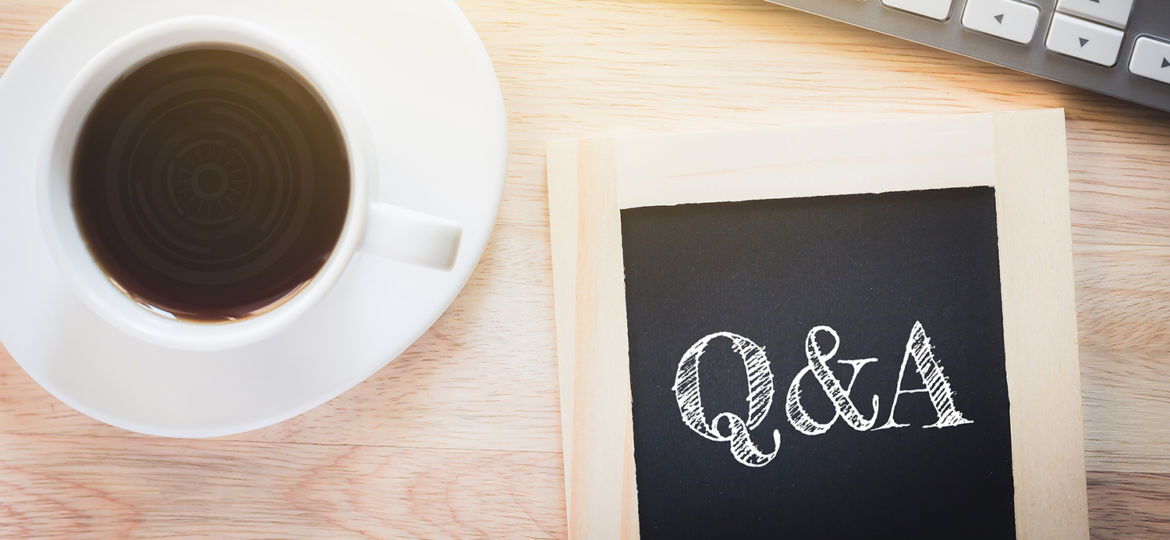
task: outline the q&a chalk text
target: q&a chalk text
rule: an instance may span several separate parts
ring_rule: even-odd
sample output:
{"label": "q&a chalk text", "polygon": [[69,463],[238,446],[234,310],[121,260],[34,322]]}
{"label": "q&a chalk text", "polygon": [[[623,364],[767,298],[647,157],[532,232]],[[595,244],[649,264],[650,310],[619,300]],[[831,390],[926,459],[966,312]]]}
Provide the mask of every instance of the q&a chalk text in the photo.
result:
{"label": "q&a chalk text", "polygon": [[[741,464],[751,467],[762,467],[774,459],[779,451],[781,442],[780,430],[773,430],[771,452],[764,452],[753,440],[750,432],[761,424],[772,406],[774,394],[773,374],[764,349],[747,338],[730,332],[717,332],[702,338],[689,348],[680,360],[673,388],[683,422],[696,433],[712,441],[729,443],[732,456]],[[954,402],[954,393],[941,365],[935,357],[929,338],[920,322],[915,322],[906,345],[888,419],[878,427],[879,396],[872,396],[872,414],[867,418],[855,405],[851,390],[862,368],[878,359],[835,360],[851,367],[852,374],[844,384],[831,371],[829,362],[834,359],[840,344],[839,334],[830,326],[819,326],[810,330],[805,341],[806,364],[792,380],[784,399],[784,407],[788,422],[800,433],[814,437],[825,433],[839,420],[856,431],[872,431],[909,427],[895,420],[899,399],[908,394],[926,393],[937,415],[937,421],[923,428],[946,428],[973,423],[958,410]],[[702,403],[698,364],[709,346],[716,341],[729,343],[731,348],[744,362],[748,385],[746,418],[731,412],[722,412],[708,422]],[[804,409],[800,384],[806,377],[813,377],[835,409],[834,416],[824,423],[814,418]],[[905,389],[906,368],[911,359],[922,388]]]}

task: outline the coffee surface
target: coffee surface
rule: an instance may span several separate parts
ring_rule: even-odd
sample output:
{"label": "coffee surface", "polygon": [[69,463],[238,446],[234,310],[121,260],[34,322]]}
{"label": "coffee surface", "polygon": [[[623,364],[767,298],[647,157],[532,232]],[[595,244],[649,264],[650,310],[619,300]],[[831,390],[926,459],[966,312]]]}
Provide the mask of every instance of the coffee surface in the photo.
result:
{"label": "coffee surface", "polygon": [[282,302],[314,277],[331,254],[341,234],[349,204],[350,174],[347,153],[338,125],[322,100],[302,78],[275,60],[250,51],[207,48],[169,53],[139,66],[108,89],[87,118],[76,146],[72,178],[72,204],[82,235],[95,259],[111,280],[140,303],[183,319],[213,322],[241,319]]}

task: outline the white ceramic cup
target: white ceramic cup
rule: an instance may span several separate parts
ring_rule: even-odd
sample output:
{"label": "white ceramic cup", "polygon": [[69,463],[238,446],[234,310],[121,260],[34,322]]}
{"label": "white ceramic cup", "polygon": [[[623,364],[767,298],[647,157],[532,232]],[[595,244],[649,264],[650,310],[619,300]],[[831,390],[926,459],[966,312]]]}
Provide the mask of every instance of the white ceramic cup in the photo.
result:
{"label": "white ceramic cup", "polygon": [[[173,19],[144,27],[120,39],[96,55],[77,76],[63,95],[61,109],[51,122],[38,167],[38,209],[47,244],[78,295],[96,313],[113,326],[137,338],[168,348],[205,351],[240,347],[269,337],[285,328],[327,294],[358,251],[398,261],[444,270],[452,268],[460,243],[461,227],[455,222],[380,202],[376,198],[378,171],[368,130],[355,106],[337,82],[307,56],[266,29],[225,17],[198,16]],[[173,51],[217,45],[259,51],[297,72],[321,97],[338,124],[349,159],[350,191],[346,220],[334,250],[315,277],[288,299],[265,311],[237,321],[210,323],[187,321],[149,309],[118,288],[93,259],[81,235],[71,204],[71,179],[74,150],[85,120],[100,97],[116,80],[144,63]]]}

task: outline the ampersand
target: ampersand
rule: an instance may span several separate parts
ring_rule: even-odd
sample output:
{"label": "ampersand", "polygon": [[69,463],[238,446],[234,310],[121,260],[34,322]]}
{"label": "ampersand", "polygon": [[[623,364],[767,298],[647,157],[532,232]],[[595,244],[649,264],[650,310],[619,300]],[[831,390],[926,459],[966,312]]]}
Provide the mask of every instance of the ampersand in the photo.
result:
{"label": "ampersand", "polygon": [[[799,431],[808,435],[818,435],[827,431],[838,418],[842,418],[852,428],[859,431],[869,430],[875,424],[879,400],[876,395],[872,398],[873,415],[867,419],[861,414],[850,397],[850,392],[862,367],[870,362],[877,362],[876,358],[856,360],[838,360],[839,363],[850,365],[854,369],[848,386],[842,386],[840,381],[834,376],[827,362],[835,356],[839,348],[840,338],[833,328],[826,326],[819,326],[810,330],[806,338],[805,347],[808,364],[793,379],[786,397],[786,412],[790,423]],[[831,402],[836,412],[833,418],[827,423],[818,422],[805,410],[801,402],[800,382],[809,372],[813,375]],[[827,333],[832,340],[832,344],[828,352],[824,353],[821,345],[818,341],[818,333]]]}
{"label": "ampersand", "polygon": [[[732,456],[741,464],[752,467],[763,467],[776,456],[780,443],[779,430],[773,430],[775,449],[769,454],[763,453],[750,438],[750,430],[758,427],[765,417],[772,403],[774,391],[772,372],[763,348],[746,338],[733,333],[721,332],[706,336],[686,351],[679,363],[673,388],[683,422],[695,432],[710,440],[718,442],[730,442]],[[725,338],[731,341],[731,347],[744,361],[748,385],[748,394],[746,399],[748,406],[747,420],[731,412],[721,412],[708,424],[701,400],[699,378],[699,361],[710,342],[717,338]],[[719,428],[721,421],[726,421],[730,433],[724,434]]]}

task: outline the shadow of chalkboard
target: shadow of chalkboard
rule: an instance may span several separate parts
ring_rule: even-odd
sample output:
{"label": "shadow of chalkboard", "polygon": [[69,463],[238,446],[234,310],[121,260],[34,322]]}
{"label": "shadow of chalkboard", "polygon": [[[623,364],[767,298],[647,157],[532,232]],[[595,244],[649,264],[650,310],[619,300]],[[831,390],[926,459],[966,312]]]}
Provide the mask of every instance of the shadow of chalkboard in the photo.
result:
{"label": "shadow of chalkboard", "polygon": [[[642,538],[1015,538],[1011,445],[997,241],[995,191],[989,186],[956,189],[638,208],[621,211],[638,513]],[[712,338],[697,363],[703,422],[718,436],[731,434],[730,420],[714,421],[723,412],[755,423],[748,438],[762,453],[777,453],[763,465],[745,465],[732,454],[732,443],[703,436],[687,424],[676,386],[683,356],[704,337],[720,332],[742,336],[763,350],[773,387],[766,414],[760,414],[760,376],[749,389],[749,363],[728,337]],[[876,421],[870,429],[856,429],[844,420],[813,373],[805,373],[798,384],[801,405],[809,417],[832,426],[816,436],[799,432],[787,416],[785,402],[791,383],[809,364],[809,332],[816,327],[832,327],[837,339],[823,329],[812,338],[824,356],[836,341],[837,351],[826,362],[834,379],[848,386],[853,370],[838,360],[877,359],[861,366],[847,394],[861,418]],[[897,391],[922,389],[925,378],[908,355],[916,325],[929,342],[915,351],[931,351],[948,387],[953,407],[965,421],[946,427],[923,427],[939,422],[939,410],[930,392],[898,393],[895,422],[907,426],[877,430],[889,420]],[[777,451],[772,432],[781,434]]]}

